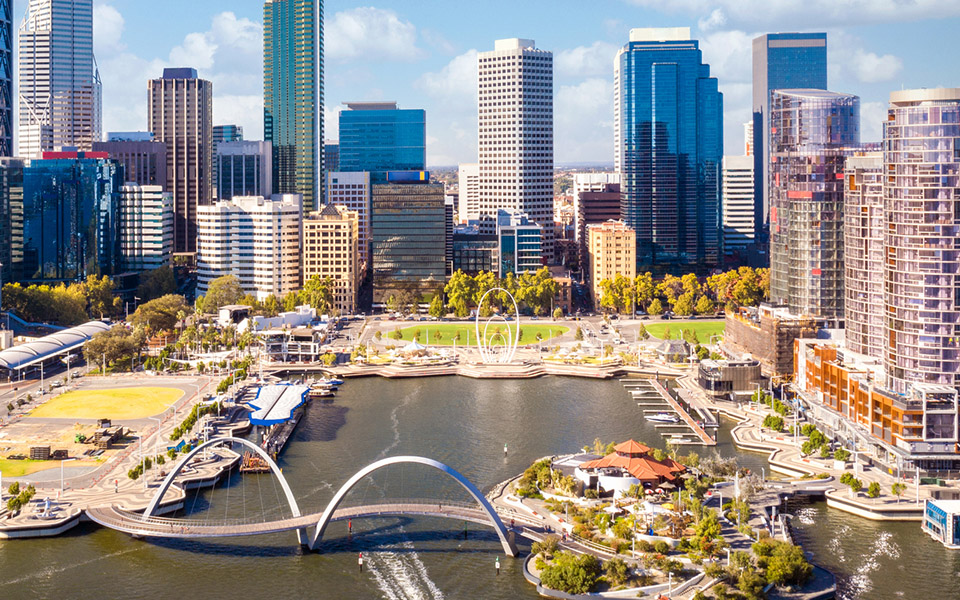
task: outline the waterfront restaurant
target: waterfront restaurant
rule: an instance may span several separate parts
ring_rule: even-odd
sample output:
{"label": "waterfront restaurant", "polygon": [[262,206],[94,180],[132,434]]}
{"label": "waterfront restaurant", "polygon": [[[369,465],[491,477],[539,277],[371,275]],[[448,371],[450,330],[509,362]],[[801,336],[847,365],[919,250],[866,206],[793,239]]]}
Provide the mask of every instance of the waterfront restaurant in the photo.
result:
{"label": "waterfront restaurant", "polygon": [[669,458],[659,461],[648,455],[650,448],[633,440],[629,440],[614,447],[614,452],[602,458],[581,463],[575,471],[575,477],[584,483],[585,487],[598,489],[602,492],[613,493],[615,497],[623,496],[632,485],[640,485],[647,489],[654,489],[666,483],[675,484],[679,476],[687,470],[684,466]]}

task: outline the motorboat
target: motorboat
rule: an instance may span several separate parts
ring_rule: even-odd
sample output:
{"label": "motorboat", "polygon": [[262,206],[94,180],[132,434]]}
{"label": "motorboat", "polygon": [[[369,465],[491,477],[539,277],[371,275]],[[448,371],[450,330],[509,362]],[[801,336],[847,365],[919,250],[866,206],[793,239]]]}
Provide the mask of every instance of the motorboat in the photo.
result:
{"label": "motorboat", "polygon": [[668,413],[664,412],[660,412],[652,415],[646,415],[645,418],[648,421],[656,423],[673,424],[679,423],[680,419],[675,415]]}

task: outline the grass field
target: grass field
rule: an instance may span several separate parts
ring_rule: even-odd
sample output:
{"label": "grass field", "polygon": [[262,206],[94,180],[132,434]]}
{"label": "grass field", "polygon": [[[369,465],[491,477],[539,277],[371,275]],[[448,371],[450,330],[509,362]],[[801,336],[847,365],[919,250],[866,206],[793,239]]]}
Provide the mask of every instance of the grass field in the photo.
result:
{"label": "grass field", "polygon": [[653,337],[663,339],[665,330],[669,328],[671,339],[679,339],[682,330],[693,330],[701,343],[709,343],[711,335],[723,335],[725,330],[725,322],[718,321],[677,320],[669,323],[659,323],[647,326],[646,327],[647,332]]}
{"label": "grass field", "polygon": [[[6,477],[20,477],[51,468],[61,466],[59,461],[16,460],[0,459],[0,472]],[[6,492],[7,485],[5,484],[4,488]]]}
{"label": "grass field", "polygon": [[[446,323],[426,322],[420,325],[401,329],[400,332],[403,336],[402,341],[407,342],[412,340],[415,333],[420,332],[419,342],[426,345],[426,337],[429,332],[431,345],[439,345],[446,346],[453,345],[453,339],[459,332],[458,346],[476,345],[475,323]],[[537,344],[536,334],[540,333],[544,341],[563,334],[569,331],[568,327],[556,324],[523,324],[521,328],[520,345]],[[506,324],[501,322],[491,324],[487,331],[488,341],[492,336],[494,331],[499,327],[502,334],[506,335]],[[383,342],[393,341],[392,332],[384,332]],[[484,325],[482,323],[480,329],[483,334]],[[510,322],[511,327],[515,327],[516,323]],[[437,338],[438,331],[441,337]]]}
{"label": "grass field", "polygon": [[83,390],[68,392],[45,403],[30,413],[30,417],[84,419],[95,419],[106,418],[119,420],[132,419],[139,419],[159,414],[184,395],[184,391],[173,388],[149,387],[132,387],[101,390]]}

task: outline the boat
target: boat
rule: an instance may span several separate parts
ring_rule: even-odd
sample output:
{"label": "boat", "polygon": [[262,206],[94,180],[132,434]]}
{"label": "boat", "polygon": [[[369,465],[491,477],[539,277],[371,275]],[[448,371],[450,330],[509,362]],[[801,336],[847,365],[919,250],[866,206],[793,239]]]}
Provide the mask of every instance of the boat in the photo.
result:
{"label": "boat", "polygon": [[337,378],[325,378],[317,381],[317,383],[321,385],[332,386],[340,386],[345,382],[341,379]]}
{"label": "boat", "polygon": [[668,423],[672,424],[679,423],[680,419],[675,415],[668,413],[664,412],[660,412],[653,415],[646,415],[645,418],[648,421],[658,423]]}
{"label": "boat", "polygon": [[331,397],[335,395],[335,389],[324,387],[312,387],[309,392],[309,397],[314,398]]}
{"label": "boat", "polygon": [[669,444],[685,444],[694,443],[693,440],[682,435],[671,435],[665,440]]}

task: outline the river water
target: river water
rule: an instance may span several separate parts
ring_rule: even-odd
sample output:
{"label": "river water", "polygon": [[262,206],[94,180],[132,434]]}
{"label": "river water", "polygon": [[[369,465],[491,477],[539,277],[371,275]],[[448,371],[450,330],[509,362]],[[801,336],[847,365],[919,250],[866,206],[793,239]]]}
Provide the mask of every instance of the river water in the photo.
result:
{"label": "river water", "polygon": [[[137,540],[120,533],[85,524],[63,537],[41,540],[0,541],[0,598],[70,598],[90,595],[145,598],[384,598],[388,599],[465,598],[506,599],[539,597],[521,575],[521,562],[505,558],[493,530],[470,523],[465,540],[463,523],[438,519],[386,518],[354,522],[352,536],[344,523],[331,524],[326,533],[323,553],[301,553],[293,533],[233,539],[193,541]],[[552,377],[530,380],[476,380],[446,377],[395,381],[373,378],[348,381],[332,403],[312,403],[280,463],[303,512],[321,511],[338,488],[360,468],[380,458],[404,454],[434,458],[460,471],[484,492],[522,470],[542,455],[573,452],[599,438],[606,442],[630,438],[663,448],[660,436],[618,382]],[[818,562],[839,572],[845,598],[958,598],[959,554],[952,554],[921,534],[916,524],[879,525],[814,505],[802,508],[797,531]],[[235,476],[228,483],[188,501],[188,518],[206,519],[271,517],[289,513],[273,476]],[[389,498],[468,500],[466,492],[446,476],[420,465],[393,465],[365,479],[347,496],[347,503],[371,502]],[[758,471],[766,463],[758,454],[740,454],[741,464]],[[718,449],[725,456],[735,452],[724,428]],[[362,574],[357,564],[360,551],[365,558]],[[494,564],[499,555],[502,569],[498,578]]]}

